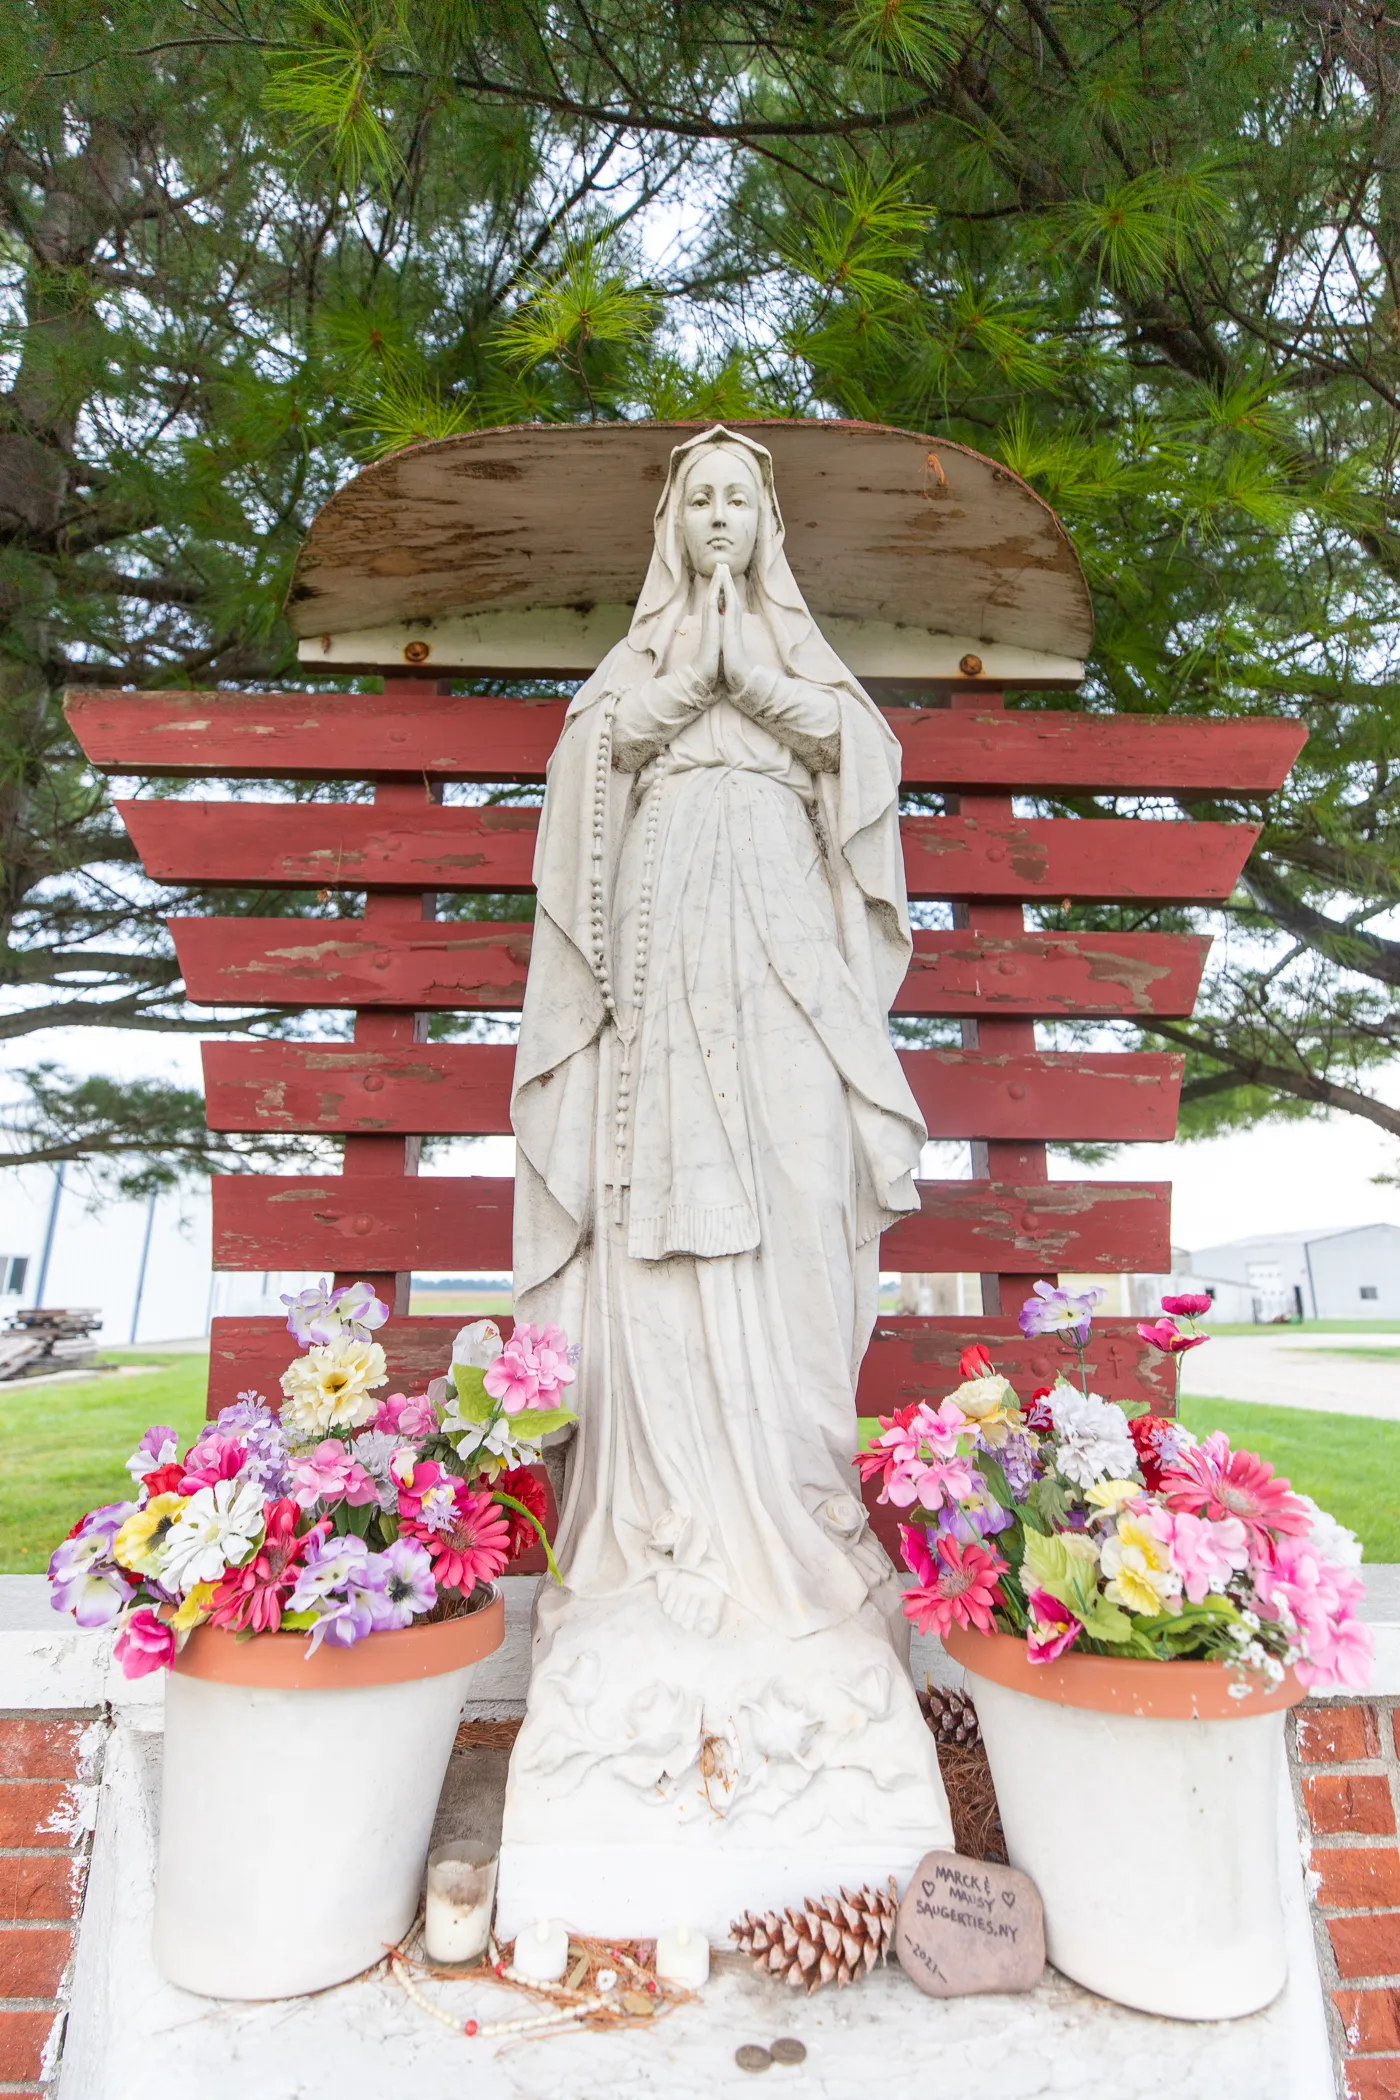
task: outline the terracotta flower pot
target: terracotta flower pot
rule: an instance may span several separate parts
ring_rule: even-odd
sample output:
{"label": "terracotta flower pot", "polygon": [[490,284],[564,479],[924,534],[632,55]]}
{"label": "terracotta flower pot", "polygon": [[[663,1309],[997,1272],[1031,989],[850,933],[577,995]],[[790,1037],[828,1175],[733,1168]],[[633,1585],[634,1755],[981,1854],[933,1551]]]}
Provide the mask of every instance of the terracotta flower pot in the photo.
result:
{"label": "terracotta flower pot", "polygon": [[293,1996],[341,1981],[367,1967],[407,1930],[415,1913],[434,1814],[472,1670],[504,1640],[504,1604],[498,1592],[487,1606],[463,1618],[369,1636],[348,1650],[323,1647],[307,1660],[305,1633],[261,1635],[244,1641],[207,1626],[192,1634],[168,1678],[154,1945],[159,1968],[176,1985],[208,1996],[251,1999]]}
{"label": "terracotta flower pot", "polygon": [[1278,1691],[1231,1697],[1232,1675],[1222,1663],[1127,1661],[1070,1653],[1051,1664],[1030,1664],[1023,1640],[956,1629],[945,1638],[945,1649],[967,1670],[994,1781],[1011,1863],[1034,1878],[1044,1902],[1048,1959],[1062,1972],[1108,1999],[1150,2012],[1186,2019],[1237,2018],[1269,2003],[1285,1983],[1286,1959],[1278,1870],[1278,1810],[1285,1711],[1306,1695],[1290,1671]]}

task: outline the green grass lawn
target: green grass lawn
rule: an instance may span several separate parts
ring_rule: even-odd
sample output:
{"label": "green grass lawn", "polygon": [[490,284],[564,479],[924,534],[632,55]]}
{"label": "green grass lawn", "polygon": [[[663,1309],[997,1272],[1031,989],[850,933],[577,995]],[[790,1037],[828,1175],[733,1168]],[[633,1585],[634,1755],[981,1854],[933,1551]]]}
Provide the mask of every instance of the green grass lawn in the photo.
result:
{"label": "green grass lawn", "polygon": [[1197,1435],[1223,1429],[1234,1447],[1256,1452],[1361,1538],[1366,1561],[1400,1562],[1400,1423],[1200,1397],[1183,1401],[1182,1418]]}
{"label": "green grass lawn", "polygon": [[[124,1462],[149,1424],[166,1421],[191,1441],[203,1418],[208,1359],[202,1355],[155,1358],[145,1351],[131,1353],[154,1368],[131,1375],[28,1388],[21,1385],[0,1387],[0,1573],[42,1573],[52,1548],[86,1509],[126,1497],[130,1486]],[[1257,1452],[1360,1536],[1367,1560],[1400,1562],[1400,1425],[1350,1416],[1196,1398],[1184,1401],[1183,1418],[1197,1434],[1223,1428],[1235,1446]],[[863,1441],[877,1429],[873,1418],[860,1422]]]}
{"label": "green grass lawn", "polygon": [[1217,1322],[1208,1315],[1202,1323],[1205,1331],[1213,1335],[1284,1338],[1300,1332],[1351,1335],[1387,1333],[1400,1333],[1400,1323],[1393,1320],[1351,1321],[1328,1319],[1311,1319],[1267,1324]]}
{"label": "green grass lawn", "polygon": [[209,1361],[206,1355],[159,1357],[144,1350],[130,1354],[153,1365],[149,1372],[30,1387],[19,1384],[0,1385],[0,1573],[43,1573],[53,1548],[86,1509],[128,1497],[132,1487],[124,1463],[149,1425],[166,1422],[191,1442],[204,1416]]}

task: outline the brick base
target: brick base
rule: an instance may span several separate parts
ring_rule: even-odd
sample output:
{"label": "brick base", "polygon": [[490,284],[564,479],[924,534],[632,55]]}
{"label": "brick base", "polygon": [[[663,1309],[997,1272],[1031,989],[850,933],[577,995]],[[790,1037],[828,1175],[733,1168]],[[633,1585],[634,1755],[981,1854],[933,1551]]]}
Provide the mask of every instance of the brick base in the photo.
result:
{"label": "brick base", "polygon": [[0,1714],[0,2094],[43,2094],[58,2070],[74,1922],[80,1913],[88,1863],[89,1837],[104,1727],[97,1714]]}
{"label": "brick base", "polygon": [[1295,1788],[1304,1829],[1311,1833],[1309,1864],[1319,1965],[1329,2000],[1329,2023],[1340,2092],[1349,2100],[1400,2100],[1400,1845],[1397,1841],[1397,1808],[1400,1804],[1400,1699],[1312,1702],[1296,1710],[1291,1738]]}

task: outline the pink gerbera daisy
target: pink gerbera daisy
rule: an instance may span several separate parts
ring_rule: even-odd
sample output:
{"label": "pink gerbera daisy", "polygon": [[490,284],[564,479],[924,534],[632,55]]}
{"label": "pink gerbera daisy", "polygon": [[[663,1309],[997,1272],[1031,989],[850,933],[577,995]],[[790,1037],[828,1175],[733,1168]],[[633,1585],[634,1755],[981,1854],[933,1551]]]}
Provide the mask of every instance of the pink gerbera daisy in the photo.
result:
{"label": "pink gerbera daisy", "polygon": [[453,1514],[446,1520],[436,1517],[442,1528],[433,1528],[417,1519],[401,1520],[400,1535],[417,1539],[429,1553],[434,1579],[439,1589],[454,1589],[468,1595],[478,1583],[491,1581],[506,1567],[510,1557],[510,1530],[502,1511],[489,1494],[471,1489],[464,1480],[455,1483]]}
{"label": "pink gerbera daisy", "polygon": [[1275,1535],[1306,1536],[1312,1528],[1312,1516],[1307,1506],[1290,1491],[1290,1482],[1275,1475],[1270,1465],[1252,1453],[1232,1452],[1224,1432],[1215,1432],[1191,1449],[1181,1452],[1161,1474],[1161,1491],[1168,1509],[1201,1515],[1216,1523],[1235,1517],[1245,1526],[1253,1558],[1272,1559]]}
{"label": "pink gerbera daisy", "polygon": [[1002,1602],[997,1579],[1009,1564],[992,1550],[975,1543],[964,1545],[948,1535],[938,1538],[936,1556],[930,1552],[924,1535],[911,1527],[899,1527],[906,1563],[919,1579],[918,1586],[904,1592],[903,1611],[925,1635],[932,1630],[943,1636],[954,1626],[974,1626],[984,1634],[993,1631],[992,1607]]}
{"label": "pink gerbera daisy", "polygon": [[226,1572],[212,1594],[210,1616],[212,1624],[233,1632],[268,1633],[279,1630],[283,1608],[299,1574],[300,1564],[310,1546],[324,1534],[328,1525],[323,1521],[298,1538],[295,1527],[303,1514],[293,1498],[282,1498],[267,1506],[265,1538],[250,1562]]}

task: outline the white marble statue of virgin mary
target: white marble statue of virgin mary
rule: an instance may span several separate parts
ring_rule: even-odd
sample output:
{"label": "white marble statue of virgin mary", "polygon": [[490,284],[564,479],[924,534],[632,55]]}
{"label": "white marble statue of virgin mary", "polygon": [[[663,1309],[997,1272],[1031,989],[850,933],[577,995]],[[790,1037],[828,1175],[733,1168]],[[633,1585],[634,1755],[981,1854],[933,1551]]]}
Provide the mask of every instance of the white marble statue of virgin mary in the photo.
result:
{"label": "white marble statue of virgin mary", "polygon": [[[789,568],[768,450],[720,425],[675,448],[655,519],[655,549],[629,632],[577,694],[551,761],[536,858],[537,918],[515,1070],[517,1314],[557,1322],[579,1341],[578,1415],[556,1548],[564,1587],[540,1601],[529,1717],[512,1766],[503,1879],[527,1814],[584,1782],[584,1740],[642,1736],[657,1749],[651,1784],[675,1791],[708,1732],[733,1736],[725,1809],[808,1800],[808,1834],[834,1812],[834,1795],[811,1783],[836,1762],[889,1766],[876,1780],[930,1844],[948,1836],[935,1760],[895,1654],[905,1632],[889,1560],[869,1535],[853,1472],[856,1377],[877,1309],[879,1234],[918,1204],[913,1178],[926,1133],[887,1030],[911,947],[898,823],[899,743],[819,631]],[[790,1719],[805,1672],[840,1680],[843,1654],[854,1677],[875,1666],[881,1725],[898,1709],[900,1746],[852,1749],[850,1715]],[[773,1742],[756,1762],[765,1702],[776,1703],[800,1752],[776,1798]]]}

